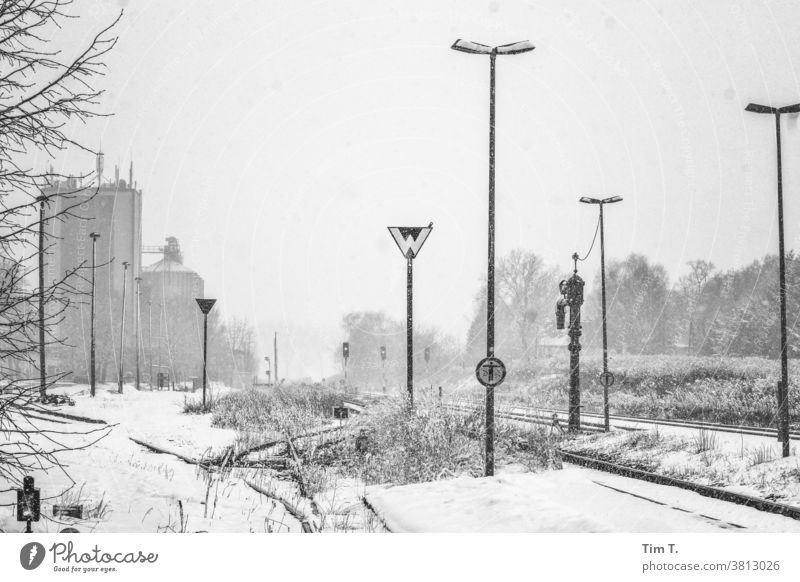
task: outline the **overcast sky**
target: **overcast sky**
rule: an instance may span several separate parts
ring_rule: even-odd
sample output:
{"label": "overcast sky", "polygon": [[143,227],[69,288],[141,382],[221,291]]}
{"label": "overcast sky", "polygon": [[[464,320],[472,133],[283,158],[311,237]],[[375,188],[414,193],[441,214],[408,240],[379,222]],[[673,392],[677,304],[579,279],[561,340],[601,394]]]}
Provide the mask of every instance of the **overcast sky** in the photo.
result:
{"label": "overcast sky", "polygon": [[[244,315],[259,325],[265,350],[275,328],[286,342],[289,376],[330,374],[341,315],[352,310],[384,310],[400,320],[405,314],[405,264],[385,226],[434,224],[434,230],[415,263],[415,316],[463,340],[486,263],[488,58],[449,50],[458,37],[493,45],[528,39],[537,47],[532,53],[497,59],[497,252],[528,248],[567,271],[572,251],[586,252],[594,231],[597,208],[577,204],[579,196],[623,195],[624,202],[607,209],[606,234],[608,258],[640,252],[667,268],[673,280],[685,271],[685,261],[702,258],[728,269],[777,250],[774,120],[743,111],[749,101],[783,105],[800,101],[798,77],[800,9],[794,1],[718,0],[498,1],[476,0],[330,1],[88,0],[79,2],[85,17],[68,34],[88,33],[124,6],[118,45],[109,59],[106,106],[115,115],[79,130],[87,141],[102,141],[108,175],[134,158],[136,180],[144,192],[144,243],[160,245],[169,234],[180,238],[187,263],[205,278],[207,292],[227,315]],[[787,248],[800,248],[800,129],[795,118],[786,118],[784,136]],[[65,158],[63,171],[94,167],[90,157]],[[600,263],[597,251],[584,265],[590,280]]]}

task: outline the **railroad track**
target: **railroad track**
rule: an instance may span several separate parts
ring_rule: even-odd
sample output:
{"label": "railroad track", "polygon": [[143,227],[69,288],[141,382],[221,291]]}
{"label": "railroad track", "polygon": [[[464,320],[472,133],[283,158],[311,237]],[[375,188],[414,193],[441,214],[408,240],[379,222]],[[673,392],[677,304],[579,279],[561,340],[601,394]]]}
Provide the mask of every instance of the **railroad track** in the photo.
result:
{"label": "railroad track", "polygon": [[[495,418],[504,418],[510,420],[516,420],[532,424],[536,424],[548,426],[554,426],[553,423],[552,415],[548,415],[508,411],[501,411],[495,410]],[[457,412],[473,412],[479,409],[471,405],[448,403],[443,405],[444,407]],[[585,423],[581,422],[581,428],[588,432],[604,432],[604,424],[588,422]],[[627,430],[634,431],[643,429],[629,428]],[[565,430],[567,425],[561,425]]]}
{"label": "railroad track", "polygon": [[[656,425],[698,429],[747,435],[777,438],[777,430],[771,428],[708,422],[674,419],[658,419],[618,415],[609,415],[612,426],[614,422]],[[531,412],[539,412],[547,414],[558,414],[560,419],[566,419],[568,412],[557,409],[540,408],[522,405],[516,406],[511,407]],[[603,415],[597,413],[581,412],[581,418],[596,419],[603,423]],[[800,432],[790,431],[789,436],[791,440],[800,440]],[[618,424],[617,428],[627,428]]]}
{"label": "railroad track", "polygon": [[[577,454],[559,449],[560,454],[563,462],[646,481],[661,485],[670,486],[692,491],[706,497],[717,499],[800,520],[800,507],[794,506],[747,495],[715,487],[678,479],[644,470],[626,466],[601,459]],[[496,412],[496,416],[537,424],[549,424],[540,415]],[[453,410],[468,412],[475,411],[476,407],[465,405],[456,405],[451,403],[444,405]],[[603,424],[590,423],[588,427],[582,422],[582,429],[591,432],[602,432],[604,428]]]}

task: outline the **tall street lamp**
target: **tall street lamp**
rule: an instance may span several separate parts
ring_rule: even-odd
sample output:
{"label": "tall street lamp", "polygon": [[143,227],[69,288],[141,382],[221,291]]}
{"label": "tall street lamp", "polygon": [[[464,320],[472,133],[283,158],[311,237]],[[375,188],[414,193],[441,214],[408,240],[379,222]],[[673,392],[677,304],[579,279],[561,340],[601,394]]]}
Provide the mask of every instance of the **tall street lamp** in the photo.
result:
{"label": "tall street lamp", "polygon": [[92,268],[91,291],[90,328],[90,394],[93,398],[96,393],[96,349],[95,326],[96,305],[95,301],[96,285],[96,246],[97,240],[101,234],[94,232],[89,235],[92,240]]}
{"label": "tall street lamp", "polygon": [[[528,40],[494,47],[459,39],[450,47],[455,50],[472,54],[488,55],[490,60],[489,129],[489,192],[488,215],[488,265],[487,288],[487,358],[494,357],[494,321],[495,311],[494,304],[495,268],[495,109],[496,63],[497,55],[513,55],[531,51],[535,48]],[[494,475],[494,386],[486,386],[486,406],[485,476]]]}
{"label": "tall street lamp", "polygon": [[119,369],[118,388],[118,393],[123,394],[123,374],[124,368],[123,364],[124,360],[124,338],[125,326],[126,304],[127,270],[128,272],[129,262],[126,261],[122,263],[123,267],[123,283],[122,306],[122,313],[120,337]]}
{"label": "tall street lamp", "polygon": [[40,377],[40,399],[43,404],[46,399],[46,367],[45,344],[45,320],[44,297],[44,233],[46,196],[42,195],[36,199],[40,204],[38,239],[38,279],[39,283],[38,296],[39,365]]}
{"label": "tall street lamp", "polygon": [[206,404],[207,370],[207,318],[208,314],[213,307],[216,301],[215,299],[206,299],[196,298],[196,301],[204,317],[203,355],[203,407],[205,410]]}
{"label": "tall street lamp", "polygon": [[148,337],[149,349],[148,347],[149,355],[149,387],[152,392],[153,388],[153,354],[152,331],[152,287],[148,291],[147,307],[148,305]]}
{"label": "tall street lamp", "polygon": [[751,103],[744,109],[750,112],[775,115],[775,119],[777,154],[777,189],[779,245],[779,284],[781,339],[781,381],[777,389],[778,407],[779,438],[782,442],[782,457],[788,457],[790,453],[789,432],[789,401],[788,394],[789,390],[788,375],[788,350],[786,316],[786,292],[783,212],[782,177],[781,143],[780,130],[780,116],[784,113],[800,113],[800,103],[778,108]]}
{"label": "tall street lamp", "polygon": [[141,300],[140,289],[141,277],[137,276],[134,280],[136,285],[135,325],[135,387],[137,391],[140,390],[140,316],[141,318],[140,309],[141,308],[140,301]]}
{"label": "tall street lamp", "polygon": [[609,387],[613,382],[613,375],[609,374],[608,367],[607,326],[606,293],[605,267],[604,252],[604,220],[603,205],[622,201],[622,197],[618,196],[614,196],[603,199],[599,199],[587,197],[580,197],[579,202],[589,204],[595,204],[599,206],[600,213],[599,217],[600,227],[601,269],[602,325],[603,353],[603,372],[601,378],[601,383],[603,384],[604,406],[604,428],[606,432],[610,430],[609,409],[609,395],[608,391]]}

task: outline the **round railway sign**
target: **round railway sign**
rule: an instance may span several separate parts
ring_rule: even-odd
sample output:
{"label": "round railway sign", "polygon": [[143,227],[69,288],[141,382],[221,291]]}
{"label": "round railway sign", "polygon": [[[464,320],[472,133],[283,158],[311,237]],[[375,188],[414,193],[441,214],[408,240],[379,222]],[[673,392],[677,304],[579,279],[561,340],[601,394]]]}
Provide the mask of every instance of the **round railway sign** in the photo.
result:
{"label": "round railway sign", "polygon": [[610,372],[607,371],[600,374],[600,381],[605,387],[609,387],[613,385],[615,381],[614,375]]}
{"label": "round railway sign", "polygon": [[502,361],[495,357],[487,357],[480,361],[476,368],[476,377],[481,384],[486,387],[494,387],[502,383],[506,375],[506,368]]}

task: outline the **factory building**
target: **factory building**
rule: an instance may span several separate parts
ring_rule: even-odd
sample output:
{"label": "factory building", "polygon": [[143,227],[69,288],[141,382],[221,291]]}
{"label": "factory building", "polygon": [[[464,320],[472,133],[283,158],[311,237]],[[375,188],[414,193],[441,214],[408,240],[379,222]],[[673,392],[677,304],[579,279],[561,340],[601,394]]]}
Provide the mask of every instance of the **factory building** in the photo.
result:
{"label": "factory building", "polygon": [[[96,159],[96,179],[87,185],[74,178],[54,182],[43,193],[52,197],[46,211],[51,216],[62,214],[60,219],[48,221],[45,262],[45,284],[50,285],[62,279],[66,274],[77,270],[78,276],[71,279],[72,285],[82,294],[71,297],[71,303],[55,333],[65,344],[53,347],[48,363],[48,373],[55,373],[72,370],[74,380],[85,381],[88,376],[90,345],[90,305],[89,301],[92,255],[91,233],[98,233],[96,264],[96,333],[98,381],[116,381],[117,355],[122,309],[123,285],[127,288],[129,300],[125,312],[125,330],[133,330],[135,313],[130,300],[135,279],[141,271],[142,196],[134,179],[132,161],[129,168],[127,181],[120,178],[119,168],[115,166],[113,179],[106,179],[104,172],[104,157],[101,152]],[[129,264],[127,273],[123,267],[124,261]]]}

